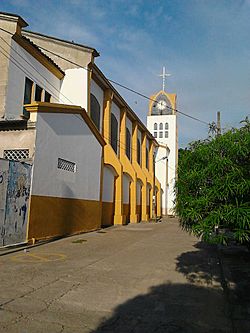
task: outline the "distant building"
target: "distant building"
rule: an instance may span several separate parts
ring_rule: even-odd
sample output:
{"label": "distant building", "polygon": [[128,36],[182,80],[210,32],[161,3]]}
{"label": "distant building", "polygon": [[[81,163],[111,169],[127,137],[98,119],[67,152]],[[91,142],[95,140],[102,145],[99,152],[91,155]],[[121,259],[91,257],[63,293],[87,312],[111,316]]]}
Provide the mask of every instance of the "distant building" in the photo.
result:
{"label": "distant building", "polygon": [[160,180],[162,191],[162,215],[174,215],[174,206],[175,196],[174,189],[178,159],[178,135],[176,109],[176,94],[171,94],[162,90],[150,97],[149,110],[147,118],[147,127],[159,144],[155,158],[156,177]]}

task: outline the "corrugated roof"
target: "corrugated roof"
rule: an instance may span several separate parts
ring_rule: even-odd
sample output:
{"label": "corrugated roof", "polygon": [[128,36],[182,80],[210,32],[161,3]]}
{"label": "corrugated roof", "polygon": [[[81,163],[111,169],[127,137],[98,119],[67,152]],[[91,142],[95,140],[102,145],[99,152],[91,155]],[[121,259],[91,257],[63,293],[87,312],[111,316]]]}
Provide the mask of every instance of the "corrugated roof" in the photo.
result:
{"label": "corrugated roof", "polygon": [[16,14],[5,12],[0,12],[0,16],[2,15],[6,16],[10,16],[15,18],[20,21],[20,22],[22,26],[23,27],[27,27],[28,25],[28,23],[20,16]]}
{"label": "corrugated roof", "polygon": [[21,38],[25,40],[33,47],[38,51],[54,66],[64,75],[65,75],[64,71],[48,56],[43,52],[42,51],[39,47],[40,46],[38,46],[28,38],[27,37],[22,35]]}
{"label": "corrugated roof", "polygon": [[25,29],[21,31],[29,34],[33,34],[39,36],[52,39],[56,41],[62,42],[68,44],[73,45],[87,49],[88,49],[92,52],[93,52],[94,57],[96,57],[100,56],[99,52],[94,48],[83,44],[75,43],[75,42],[62,39],[52,36],[43,34],[41,33],[35,32],[28,30]]}

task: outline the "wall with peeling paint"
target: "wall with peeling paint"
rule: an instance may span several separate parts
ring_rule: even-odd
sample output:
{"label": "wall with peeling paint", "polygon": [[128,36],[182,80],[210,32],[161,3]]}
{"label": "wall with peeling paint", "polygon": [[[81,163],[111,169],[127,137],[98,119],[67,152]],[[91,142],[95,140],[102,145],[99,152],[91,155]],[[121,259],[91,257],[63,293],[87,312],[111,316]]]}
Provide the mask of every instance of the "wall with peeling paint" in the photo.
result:
{"label": "wall with peeling paint", "polygon": [[32,166],[28,164],[15,161],[0,159],[0,246],[12,245],[25,242],[27,237],[27,228],[29,204],[31,173]]}

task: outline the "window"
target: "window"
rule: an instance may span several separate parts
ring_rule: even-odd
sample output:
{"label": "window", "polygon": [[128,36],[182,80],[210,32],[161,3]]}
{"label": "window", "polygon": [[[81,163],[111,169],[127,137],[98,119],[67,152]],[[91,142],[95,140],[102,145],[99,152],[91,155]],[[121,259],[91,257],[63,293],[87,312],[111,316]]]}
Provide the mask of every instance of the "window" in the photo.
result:
{"label": "window", "polygon": [[168,138],[168,131],[165,131],[165,138]]}
{"label": "window", "polygon": [[90,116],[92,120],[98,129],[99,131],[100,129],[100,105],[98,101],[94,95],[92,94],[90,94]]}
{"label": "window", "polygon": [[50,102],[51,100],[51,94],[49,94],[46,90],[45,92],[45,96],[44,101],[46,102]]}
{"label": "window", "polygon": [[159,125],[159,130],[163,130],[163,124],[161,122]]}
{"label": "window", "polygon": [[[25,82],[24,99],[24,106],[25,104],[29,104],[31,103],[32,95],[33,82],[28,78],[26,76]],[[31,117],[30,116],[29,112],[26,111],[24,107],[23,109],[23,115],[27,118]]]}
{"label": "window", "polygon": [[35,101],[42,101],[42,92],[43,90],[40,86],[36,85],[35,94]]}
{"label": "window", "polygon": [[154,132],[154,137],[157,138],[157,132]]}
{"label": "window", "polygon": [[137,139],[137,161],[140,166],[141,163],[141,146],[140,141],[141,140]]}
{"label": "window", "polygon": [[147,146],[146,149],[146,168],[149,169],[149,152]]}
{"label": "window", "polygon": [[165,123],[165,130],[168,130],[169,128],[169,127],[168,123]]}
{"label": "window", "polygon": [[118,145],[118,122],[116,118],[112,112],[111,115],[111,145],[114,150],[116,153],[117,155]]}
{"label": "window", "polygon": [[19,161],[24,160],[29,158],[29,149],[13,149],[11,150],[4,150],[4,159],[13,160],[17,160]]}
{"label": "window", "polygon": [[158,128],[158,127],[157,123],[154,123],[154,130],[157,130]]}
{"label": "window", "polygon": [[163,138],[163,132],[159,132],[159,138]]}
{"label": "window", "polygon": [[126,128],[126,154],[129,160],[131,160],[131,136],[130,132],[128,128]]}
{"label": "window", "polygon": [[76,164],[73,162],[60,158],[58,158],[58,161],[57,168],[60,169],[71,172],[75,173],[76,171]]}

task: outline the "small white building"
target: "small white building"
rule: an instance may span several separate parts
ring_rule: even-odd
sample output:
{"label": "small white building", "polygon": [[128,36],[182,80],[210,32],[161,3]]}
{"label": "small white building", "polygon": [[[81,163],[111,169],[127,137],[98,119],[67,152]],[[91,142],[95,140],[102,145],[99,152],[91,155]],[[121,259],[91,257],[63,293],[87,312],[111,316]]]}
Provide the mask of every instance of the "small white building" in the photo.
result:
{"label": "small white building", "polygon": [[175,194],[174,189],[177,169],[178,157],[178,138],[176,108],[176,94],[170,94],[162,90],[152,96],[149,106],[149,112],[147,118],[147,127],[158,142],[159,146],[155,158],[155,173],[161,184],[162,192],[162,215],[174,215],[174,210]]}

